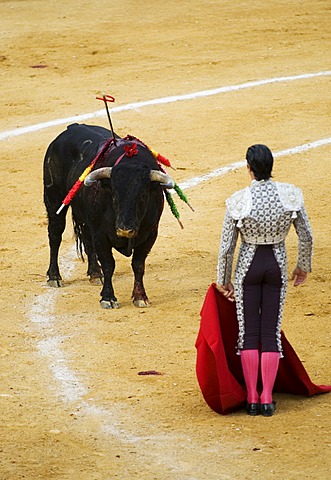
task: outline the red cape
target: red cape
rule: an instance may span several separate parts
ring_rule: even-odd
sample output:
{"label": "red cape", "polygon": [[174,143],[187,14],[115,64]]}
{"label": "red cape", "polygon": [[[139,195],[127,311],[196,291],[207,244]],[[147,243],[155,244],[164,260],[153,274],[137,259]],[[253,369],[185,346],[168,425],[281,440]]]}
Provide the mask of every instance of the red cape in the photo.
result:
{"label": "red cape", "polygon": [[[227,414],[243,407],[246,401],[246,393],[240,358],[236,350],[238,334],[238,327],[235,303],[228,300],[217,290],[216,285],[212,284],[208,290],[201,311],[201,322],[196,344],[197,352],[196,371],[199,385],[206,402],[211,409],[220,414]],[[331,391],[331,386],[315,385],[310,379],[303,365],[282,331],[281,333],[284,357],[280,362],[274,390],[276,392],[310,396]]]}

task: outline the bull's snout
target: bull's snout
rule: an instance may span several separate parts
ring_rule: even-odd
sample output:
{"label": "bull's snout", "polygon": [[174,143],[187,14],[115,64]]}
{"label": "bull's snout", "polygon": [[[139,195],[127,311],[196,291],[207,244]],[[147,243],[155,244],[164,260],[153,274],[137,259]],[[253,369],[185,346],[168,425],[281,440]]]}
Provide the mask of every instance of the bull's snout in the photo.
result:
{"label": "bull's snout", "polygon": [[137,234],[136,230],[132,229],[117,228],[116,231],[117,236],[121,237],[130,238],[134,238]]}

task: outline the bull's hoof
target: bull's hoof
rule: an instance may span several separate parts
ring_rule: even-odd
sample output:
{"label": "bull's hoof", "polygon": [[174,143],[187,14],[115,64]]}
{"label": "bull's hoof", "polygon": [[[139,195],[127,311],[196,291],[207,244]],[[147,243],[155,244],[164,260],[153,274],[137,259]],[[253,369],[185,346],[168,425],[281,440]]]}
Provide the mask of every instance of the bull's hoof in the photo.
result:
{"label": "bull's hoof", "polygon": [[105,300],[101,300],[100,303],[101,307],[105,309],[109,309],[120,308],[120,304],[116,301],[113,300],[109,301]]}
{"label": "bull's hoof", "polygon": [[99,277],[89,278],[89,283],[94,286],[101,286],[103,283],[101,278]]}
{"label": "bull's hoof", "polygon": [[62,280],[60,279],[49,279],[47,280],[47,284],[49,287],[53,287],[58,288],[63,286]]}
{"label": "bull's hoof", "polygon": [[148,300],[140,299],[136,299],[138,300],[133,300],[133,303],[135,307],[142,308],[150,307],[150,304]]}

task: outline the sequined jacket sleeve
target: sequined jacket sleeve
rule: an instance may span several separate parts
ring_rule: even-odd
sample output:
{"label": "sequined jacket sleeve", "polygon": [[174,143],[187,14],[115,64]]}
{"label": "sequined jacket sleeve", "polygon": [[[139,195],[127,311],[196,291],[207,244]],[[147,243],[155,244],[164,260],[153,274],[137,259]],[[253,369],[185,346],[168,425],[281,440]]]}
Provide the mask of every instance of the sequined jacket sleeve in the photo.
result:
{"label": "sequined jacket sleeve", "polygon": [[236,220],[232,218],[227,209],[226,211],[222,231],[220,247],[219,251],[217,273],[217,283],[224,285],[231,281],[231,277],[234,254],[237,241],[238,237],[238,230],[236,226]]}
{"label": "sequined jacket sleeve", "polygon": [[298,211],[293,223],[298,236],[298,257],[297,266],[301,269],[306,272],[312,272],[312,257],[313,239],[312,232],[308,217],[304,206],[303,205],[299,211]]}

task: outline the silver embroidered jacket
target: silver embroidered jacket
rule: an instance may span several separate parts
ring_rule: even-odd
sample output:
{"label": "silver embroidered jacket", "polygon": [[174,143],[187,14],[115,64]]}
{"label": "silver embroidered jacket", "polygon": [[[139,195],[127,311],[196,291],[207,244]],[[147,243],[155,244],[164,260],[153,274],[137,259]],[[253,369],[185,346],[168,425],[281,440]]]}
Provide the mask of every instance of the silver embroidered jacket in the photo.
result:
{"label": "silver embroidered jacket", "polygon": [[303,196],[300,189],[290,184],[270,181],[259,181],[253,180],[251,186],[237,192],[226,200],[227,209],[223,225],[217,273],[217,283],[225,284],[231,281],[233,258],[239,232],[242,243],[253,245],[270,244],[283,244],[293,222],[299,239],[298,258],[297,266],[307,272],[311,272],[312,248],[312,233],[307,214],[305,210]]}
{"label": "silver embroidered jacket", "polygon": [[243,282],[253,258],[258,245],[267,244],[273,245],[274,254],[281,271],[282,281],[279,315],[276,334],[279,351],[282,356],[281,335],[281,323],[288,281],[285,239],[293,222],[298,236],[298,257],[297,266],[307,272],[311,272],[311,268],[313,237],[307,214],[305,210],[303,196],[300,189],[290,184],[270,181],[259,181],[253,180],[251,186],[234,193],[226,202],[227,207],[222,232],[217,271],[217,283],[225,285],[231,281],[232,266],[238,235],[242,236],[234,278],[234,283],[237,314],[239,326],[238,349],[243,347],[245,329],[243,305]]}

